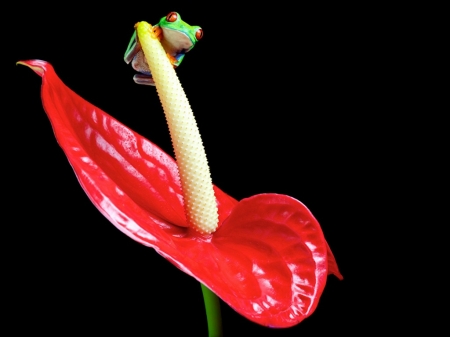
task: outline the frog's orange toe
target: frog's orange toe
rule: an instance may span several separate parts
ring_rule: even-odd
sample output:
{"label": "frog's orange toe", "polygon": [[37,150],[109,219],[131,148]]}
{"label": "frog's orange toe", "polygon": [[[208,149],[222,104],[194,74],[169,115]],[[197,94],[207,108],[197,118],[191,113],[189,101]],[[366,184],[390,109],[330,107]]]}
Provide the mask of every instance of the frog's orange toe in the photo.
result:
{"label": "frog's orange toe", "polygon": [[168,53],[166,53],[167,56],[169,60],[174,67],[176,67],[175,63],[177,62],[177,59],[173,56]]}
{"label": "frog's orange toe", "polygon": [[153,26],[152,33],[154,38],[158,38],[160,41],[162,37],[162,29],[158,26]]}

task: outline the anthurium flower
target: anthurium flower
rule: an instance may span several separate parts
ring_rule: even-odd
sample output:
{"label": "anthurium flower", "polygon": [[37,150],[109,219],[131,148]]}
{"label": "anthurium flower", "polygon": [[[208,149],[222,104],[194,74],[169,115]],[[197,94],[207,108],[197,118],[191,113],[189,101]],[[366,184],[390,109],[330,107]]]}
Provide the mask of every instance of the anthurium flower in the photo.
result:
{"label": "anthurium flower", "polygon": [[181,270],[195,278],[209,288],[239,313],[251,320],[262,325],[273,327],[289,327],[301,322],[315,310],[329,274],[333,274],[342,279],[335,260],[317,221],[308,209],[299,201],[289,196],[277,194],[260,194],[238,201],[214,186],[219,213],[219,227],[213,234],[201,234],[188,226],[184,211],[183,199],[176,162],[158,147],[101,110],[83,99],[66,86],[58,77],[49,63],[38,60],[18,62],[26,65],[43,78],[41,95],[44,108],[51,122],[57,140],[64,151],[82,187],[92,202],[106,218],[125,234],[144,245],[151,247]]}

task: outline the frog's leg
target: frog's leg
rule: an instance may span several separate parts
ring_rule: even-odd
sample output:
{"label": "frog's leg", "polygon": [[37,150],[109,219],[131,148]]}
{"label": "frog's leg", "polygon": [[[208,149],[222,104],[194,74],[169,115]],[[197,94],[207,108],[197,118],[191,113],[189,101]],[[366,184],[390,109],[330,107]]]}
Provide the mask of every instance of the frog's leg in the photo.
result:
{"label": "frog's leg", "polygon": [[155,82],[151,76],[151,73],[150,75],[144,74],[135,74],[133,77],[134,82],[141,85],[146,85],[155,86]]}
{"label": "frog's leg", "polygon": [[183,53],[180,53],[174,56],[172,56],[168,54],[169,59],[174,67],[175,68],[179,66],[183,60],[185,56],[185,55],[184,51]]}
{"label": "frog's leg", "polygon": [[143,85],[155,85],[153,78],[146,60],[142,50],[140,50],[134,57],[131,63],[133,69],[137,71],[139,73],[134,75],[133,79],[135,83]]}
{"label": "frog's leg", "polygon": [[132,61],[135,56],[141,49],[140,42],[139,44],[137,37],[136,32],[135,30],[131,38],[125,53],[124,56],[124,61],[128,64]]}
{"label": "frog's leg", "polygon": [[166,54],[170,62],[174,67],[175,69],[179,64],[179,63],[177,59],[177,56],[172,56],[171,54],[167,53]]}

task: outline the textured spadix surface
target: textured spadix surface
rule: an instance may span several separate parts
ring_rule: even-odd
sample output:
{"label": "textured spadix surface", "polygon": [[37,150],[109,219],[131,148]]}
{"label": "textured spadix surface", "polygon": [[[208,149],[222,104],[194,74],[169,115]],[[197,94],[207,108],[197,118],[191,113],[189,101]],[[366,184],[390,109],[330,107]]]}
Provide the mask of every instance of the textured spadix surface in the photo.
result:
{"label": "textured spadix surface", "polygon": [[152,26],[146,22],[139,22],[136,28],[140,43],[155,82],[157,91],[165,113],[179,170],[181,184],[183,192],[187,220],[189,224],[201,233],[211,233],[216,230],[218,223],[218,213],[208,164],[204,148],[193,113],[187,98],[172,65],[169,61],[161,44],[151,33]]}
{"label": "textured spadix surface", "polygon": [[177,165],[172,158],[163,152],[155,145],[80,97],[62,83],[48,62],[36,60],[22,62],[42,77],[41,95],[44,107],[53,127],[58,142],[64,151],[76,174],[81,185],[95,206],[120,230],[138,242],[151,247],[179,268],[204,284],[242,315],[259,324],[275,327],[287,327],[297,324],[312,313],[316,307],[326,282],[327,274],[332,273],[341,278],[335,260],[325,240],[319,224],[307,208],[300,202],[289,196],[274,194],[257,195],[238,202],[214,186],[214,190],[219,211],[219,228],[212,234],[203,235],[187,227]]}

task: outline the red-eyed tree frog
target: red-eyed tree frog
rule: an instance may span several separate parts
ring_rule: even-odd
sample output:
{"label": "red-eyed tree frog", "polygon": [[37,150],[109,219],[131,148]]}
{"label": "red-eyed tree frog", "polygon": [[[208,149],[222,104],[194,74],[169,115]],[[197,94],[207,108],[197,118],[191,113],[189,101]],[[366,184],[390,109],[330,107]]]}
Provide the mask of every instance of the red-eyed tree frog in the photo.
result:
{"label": "red-eyed tree frog", "polygon": [[[158,24],[154,25],[154,32],[158,37],[172,64],[175,68],[179,66],[184,58],[186,53],[191,50],[194,46],[203,36],[203,30],[198,26],[191,26],[182,20],[180,15],[176,12],[171,12],[165,17],[161,18]],[[124,56],[124,60],[128,65],[131,61],[132,66],[139,74],[134,75],[133,79],[137,84],[148,85],[155,85],[146,60],[138,40],[136,32],[134,32]]]}

